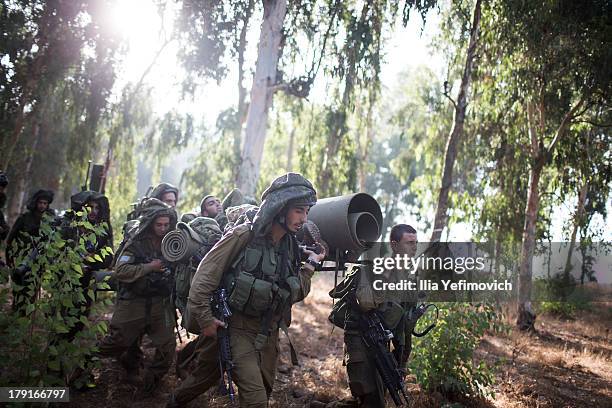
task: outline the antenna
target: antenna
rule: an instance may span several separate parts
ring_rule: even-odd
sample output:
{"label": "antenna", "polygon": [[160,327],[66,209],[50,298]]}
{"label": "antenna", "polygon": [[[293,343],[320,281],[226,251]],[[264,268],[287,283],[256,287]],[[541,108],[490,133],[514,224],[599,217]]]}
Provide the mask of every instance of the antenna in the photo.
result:
{"label": "antenna", "polygon": [[92,160],[88,160],[88,165],[85,179],[85,183],[82,185],[81,190],[82,191],[86,191],[89,178],[90,171],[92,162]]}

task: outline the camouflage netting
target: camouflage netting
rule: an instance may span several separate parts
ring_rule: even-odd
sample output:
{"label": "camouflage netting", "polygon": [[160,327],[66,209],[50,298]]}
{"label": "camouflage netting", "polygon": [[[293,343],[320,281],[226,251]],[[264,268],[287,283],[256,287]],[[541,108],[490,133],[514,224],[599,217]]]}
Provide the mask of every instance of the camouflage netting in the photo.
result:
{"label": "camouflage netting", "polygon": [[28,210],[33,211],[36,209],[37,203],[38,200],[43,199],[48,201],[49,205],[53,202],[54,196],[53,191],[40,189],[33,194],[27,204],[26,207]]}
{"label": "camouflage netting", "polygon": [[108,198],[103,194],[95,191],[91,191],[82,191],[71,196],[70,200],[71,202],[71,209],[76,212],[81,211],[86,204],[90,202],[97,202],[99,206],[100,213],[98,218],[102,221],[110,222],[110,208]]}
{"label": "camouflage netting", "polygon": [[187,226],[190,233],[194,239],[196,239],[205,244],[213,243],[217,241],[221,238],[222,232],[218,224],[215,220],[208,217],[198,217],[193,220],[189,222]]}
{"label": "camouflage netting", "polygon": [[310,182],[300,174],[296,173],[288,173],[275,179],[262,195],[262,203],[253,221],[253,230],[256,236],[264,236],[268,233],[274,219],[288,204],[295,204],[314,205],[316,202],[316,191]]}
{"label": "camouflage netting", "polygon": [[136,221],[132,223],[127,231],[128,236],[132,240],[146,231],[149,226],[157,217],[164,216],[168,216],[170,219],[171,229],[175,228],[177,220],[177,215],[174,209],[156,198],[148,198],[143,200],[139,217]]}

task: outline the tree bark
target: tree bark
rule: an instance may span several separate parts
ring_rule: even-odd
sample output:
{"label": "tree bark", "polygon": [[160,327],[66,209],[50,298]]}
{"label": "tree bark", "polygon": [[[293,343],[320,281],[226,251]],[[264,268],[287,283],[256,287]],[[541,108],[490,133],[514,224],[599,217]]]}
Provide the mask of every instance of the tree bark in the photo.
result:
{"label": "tree bark", "polygon": [[[530,136],[532,164],[530,171],[530,179],[525,214],[525,219],[522,239],[521,258],[519,272],[519,299],[517,325],[520,330],[529,331],[535,331],[535,325],[536,316],[531,304],[532,270],[532,265],[535,242],[537,215],[539,208],[539,183],[540,177],[547,160],[570,124],[576,113],[586,100],[584,95],[564,116],[550,145],[545,149],[538,136],[536,125],[535,112],[536,108],[533,102],[527,102],[528,130]],[[544,122],[542,109],[540,109],[540,123]]]}
{"label": "tree bark", "polygon": [[568,283],[572,266],[571,263],[571,259],[573,251],[574,251],[577,233],[582,221],[588,189],[589,186],[588,181],[585,181],[581,188],[579,192],[578,201],[575,214],[572,232],[569,243],[569,248],[564,271],[564,277]]}
{"label": "tree bark", "polygon": [[475,5],[471,27],[471,31],[461,83],[455,108],[454,123],[447,142],[445,153],[440,191],[439,192],[433,229],[430,242],[435,242],[440,240],[443,231],[447,226],[447,219],[448,199],[453,179],[453,170],[457,152],[458,146],[462,138],[467,107],[467,99],[476,52],[478,40],[481,15],[481,1],[477,0]]}
{"label": "tree bark", "polygon": [[376,91],[372,89],[368,102],[368,108],[366,118],[366,136],[360,156],[359,175],[359,188],[361,192],[366,191],[367,172],[369,148],[374,138],[373,114],[373,110],[376,99],[375,95]]}
{"label": "tree bark", "polygon": [[[246,118],[246,89],[243,84],[245,72],[244,68],[245,60],[244,55],[246,50],[247,42],[246,37],[250,20],[254,6],[254,0],[250,0],[247,6],[243,20],[243,25],[241,28],[238,40],[238,47],[237,51],[238,63],[238,96],[236,129],[234,130],[233,151],[234,159],[237,166],[241,160],[242,129]],[[234,182],[238,184],[239,170],[238,165],[233,173]]]}
{"label": "tree bark", "polygon": [[238,176],[238,186],[245,195],[254,196],[258,179],[266,134],[269,110],[271,106],[277,72],[278,63],[281,52],[282,30],[287,8],[287,0],[263,0],[264,12],[258,47],[258,55],[246,122],[244,144],[242,151],[240,168]]}
{"label": "tree bark", "polygon": [[291,172],[293,167],[293,157],[294,151],[295,137],[295,133],[296,129],[297,128],[293,127],[290,133],[289,137],[289,141],[287,151],[287,163],[286,167],[288,172]]}
{"label": "tree bark", "polygon": [[520,329],[534,331],[535,315],[532,308],[531,302],[532,264],[535,245],[535,238],[537,215],[539,207],[539,196],[538,185],[543,167],[543,163],[536,162],[530,171],[530,177],[525,215],[524,229],[522,238],[521,259],[519,274],[519,307],[518,311],[517,324]]}

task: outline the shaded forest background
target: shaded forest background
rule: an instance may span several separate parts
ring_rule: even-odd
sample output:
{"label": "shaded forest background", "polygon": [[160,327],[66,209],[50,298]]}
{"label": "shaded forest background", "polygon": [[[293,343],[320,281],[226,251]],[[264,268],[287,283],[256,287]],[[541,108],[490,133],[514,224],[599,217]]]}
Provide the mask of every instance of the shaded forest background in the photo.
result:
{"label": "shaded forest background", "polygon": [[[612,11],[609,1],[436,1],[432,0],[380,1],[296,0],[172,1],[151,0],[161,19],[155,52],[136,82],[120,80],[129,45],[114,21],[118,0],[74,1],[1,1],[0,6],[0,167],[9,177],[7,213],[10,223],[23,209],[29,193],[40,187],[56,190],[55,208],[67,207],[70,195],[81,189],[89,160],[104,164],[115,232],[119,231],[132,202],[147,188],[139,184],[174,180],[182,190],[178,208],[182,213],[194,209],[205,194],[224,195],[236,186],[256,198],[274,176],[289,171],[300,171],[314,183],[321,198],[365,190],[376,198],[384,211],[384,235],[395,222],[413,222],[425,240],[445,239],[453,226],[465,228],[474,241],[489,242],[491,254],[520,253],[512,273],[521,277],[517,322],[528,329],[533,259],[537,243],[561,238],[581,252],[584,265],[576,278],[582,283],[598,280],[595,269],[585,261],[593,256],[593,243],[611,239],[607,225],[611,183]],[[422,31],[434,30],[431,49],[443,57],[444,76],[427,64],[404,70],[391,87],[381,83],[381,68],[386,63],[391,36],[416,18]],[[165,113],[155,110],[155,85],[147,78],[169,47],[176,48],[179,64],[170,79],[185,99]],[[179,105],[199,102],[204,85],[234,79],[233,87],[222,90],[236,102],[219,108],[221,113],[211,121],[206,112],[187,112]],[[553,231],[554,224],[563,226],[560,236]],[[408,42],[400,52],[411,53]],[[499,257],[495,269],[504,268]]]}

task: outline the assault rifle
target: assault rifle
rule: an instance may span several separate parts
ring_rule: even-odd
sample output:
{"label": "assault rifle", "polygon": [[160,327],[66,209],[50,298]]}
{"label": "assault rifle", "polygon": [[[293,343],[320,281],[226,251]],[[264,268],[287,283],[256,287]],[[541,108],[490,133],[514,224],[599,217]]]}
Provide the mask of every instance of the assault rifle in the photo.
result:
{"label": "assault rifle", "polygon": [[[233,404],[235,395],[232,383],[232,376],[233,364],[231,356],[230,342],[228,326],[231,313],[230,309],[227,303],[227,296],[225,288],[219,288],[214,292],[211,304],[214,317],[224,323],[224,327],[219,327],[217,333],[217,341],[219,352],[219,365],[221,376],[219,388],[222,395],[229,395],[230,400]],[[225,376],[227,376],[227,386],[225,382]]]}
{"label": "assault rifle", "polygon": [[374,358],[376,369],[396,406],[403,406],[402,396],[406,404],[410,404],[405,390],[403,376],[393,355],[389,350],[389,343],[393,336],[392,332],[386,328],[376,311],[363,312],[358,305],[354,288],[345,295],[350,306],[356,313],[360,317],[358,322],[360,335],[365,345]]}

